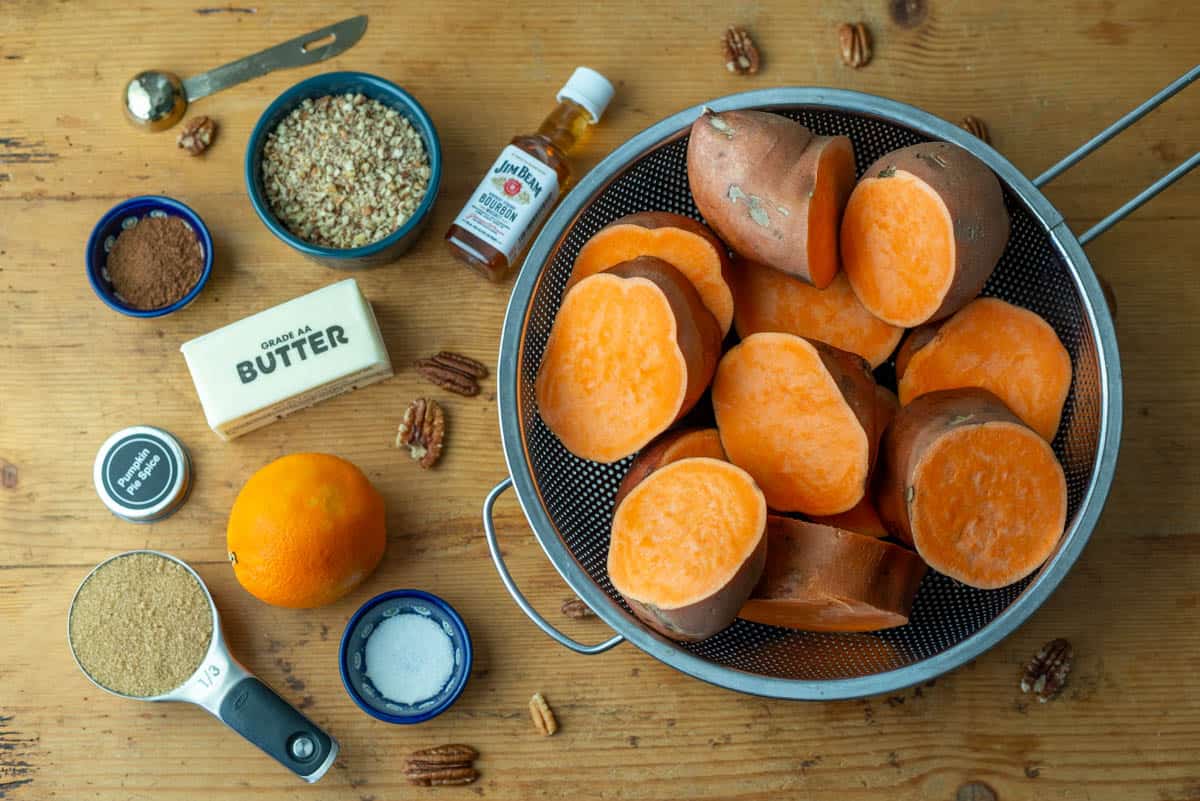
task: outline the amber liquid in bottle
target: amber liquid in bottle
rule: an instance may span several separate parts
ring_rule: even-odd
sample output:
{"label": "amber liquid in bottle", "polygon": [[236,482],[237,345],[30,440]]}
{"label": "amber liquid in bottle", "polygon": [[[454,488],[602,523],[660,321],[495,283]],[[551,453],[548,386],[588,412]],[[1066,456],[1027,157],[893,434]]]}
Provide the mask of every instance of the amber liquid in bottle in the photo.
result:
{"label": "amber liquid in bottle", "polygon": [[[540,227],[555,202],[571,181],[571,171],[566,155],[584,139],[592,120],[588,111],[572,100],[563,99],[533,134],[516,136],[509,144],[549,168],[557,177],[557,186],[553,197],[548,197],[540,213],[526,222],[530,228]],[[447,231],[445,238],[454,256],[491,280],[498,282],[506,278],[512,266],[506,253],[460,225],[457,220]],[[537,231],[531,230],[524,234],[524,242],[513,256],[514,263]]]}

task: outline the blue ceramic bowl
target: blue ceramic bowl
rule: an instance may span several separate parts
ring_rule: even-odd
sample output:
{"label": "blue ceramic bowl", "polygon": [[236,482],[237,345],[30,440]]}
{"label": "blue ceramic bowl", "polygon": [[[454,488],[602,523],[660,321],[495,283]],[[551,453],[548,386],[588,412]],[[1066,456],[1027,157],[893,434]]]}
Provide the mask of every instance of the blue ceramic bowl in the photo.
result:
{"label": "blue ceramic bowl", "polygon": [[[472,649],[469,634],[460,616],[448,603],[434,595],[417,590],[400,589],[382,593],[366,602],[349,620],[341,641],[339,657],[341,677],[348,694],[363,711],[377,719],[396,724],[412,724],[424,722],[442,713],[456,701],[467,684],[472,664]],[[436,622],[451,639],[454,650],[454,667],[450,678],[435,696],[412,705],[398,703],[384,697],[366,675],[365,645],[370,635],[382,620],[403,613],[420,614]]]}
{"label": "blue ceramic bowl", "polygon": [[[429,116],[414,98],[395,84],[373,75],[356,72],[334,72],[311,77],[288,89],[266,108],[252,132],[248,143],[245,164],[245,179],[250,200],[257,215],[274,235],[310,259],[331,268],[351,270],[377,266],[396,260],[414,244],[427,222],[440,187],[442,160],[440,140]],[[358,248],[343,249],[324,247],[309,243],[293,234],[275,216],[266,197],[262,179],[262,151],[268,135],[278,123],[306,99],[349,93],[360,93],[394,109],[406,117],[423,139],[429,157],[430,177],[427,192],[415,212],[405,224],[384,239]]]}
{"label": "blue ceramic bowl", "polygon": [[[139,196],[123,201],[108,211],[93,228],[87,244],[85,259],[88,277],[94,292],[111,308],[128,316],[146,318],[163,316],[186,306],[197,297],[210,278],[213,262],[213,242],[208,228],[194,211],[179,201],[164,196]],[[126,304],[116,293],[107,275],[107,255],[120,232],[148,216],[173,216],[182,219],[196,235],[201,248],[204,262],[201,274],[195,286],[179,300],[167,306],[151,310],[136,309]]]}

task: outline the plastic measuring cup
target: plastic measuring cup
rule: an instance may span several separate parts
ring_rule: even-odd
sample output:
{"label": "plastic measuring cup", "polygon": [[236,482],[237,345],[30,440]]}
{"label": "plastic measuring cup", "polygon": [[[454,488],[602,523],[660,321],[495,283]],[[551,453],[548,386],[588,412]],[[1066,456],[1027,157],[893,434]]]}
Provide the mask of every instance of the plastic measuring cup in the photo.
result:
{"label": "plastic measuring cup", "polygon": [[90,681],[102,690],[123,698],[142,701],[175,701],[192,703],[203,708],[307,782],[316,782],[326,773],[339,753],[338,743],[234,659],[229,650],[221,629],[219,614],[208,588],[198,574],[182,560],[160,551],[142,549],[120,553],[98,564],[81,583],[72,600],[72,613],[80,590],[96,572],[112,561],[134,554],[149,554],[169,560],[181,566],[195,579],[205,594],[212,614],[212,636],[207,652],[196,671],[182,684],[165,694],[145,697],[126,695],[106,687],[94,679],[81,664],[70,639],[70,612],[68,616],[68,641],[77,664]]}

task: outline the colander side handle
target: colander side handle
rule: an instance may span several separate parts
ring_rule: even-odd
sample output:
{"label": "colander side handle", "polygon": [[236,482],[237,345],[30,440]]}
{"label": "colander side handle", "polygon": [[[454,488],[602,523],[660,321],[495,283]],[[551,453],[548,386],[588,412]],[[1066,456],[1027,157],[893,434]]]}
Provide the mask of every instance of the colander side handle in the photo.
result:
{"label": "colander side handle", "polygon": [[[1195,65],[1181,76],[1123,116],[1033,180],[1034,185],[1040,188],[1082,160],[1097,149],[1132,125],[1200,77],[1200,65]],[[1080,244],[1085,245],[1180,178],[1200,163],[1200,152],[1197,152],[1146,188],[1078,237]]]}
{"label": "colander side handle", "polygon": [[503,584],[519,607],[543,632],[562,645],[580,654],[589,655],[603,653],[624,641],[623,635],[616,635],[600,643],[593,645],[587,645],[574,640],[558,630],[536,611],[519,590],[507,568],[501,554],[493,517],[494,506],[499,496],[512,486],[512,478],[506,478],[490,491],[483,504],[483,521],[485,534],[490,554]]}

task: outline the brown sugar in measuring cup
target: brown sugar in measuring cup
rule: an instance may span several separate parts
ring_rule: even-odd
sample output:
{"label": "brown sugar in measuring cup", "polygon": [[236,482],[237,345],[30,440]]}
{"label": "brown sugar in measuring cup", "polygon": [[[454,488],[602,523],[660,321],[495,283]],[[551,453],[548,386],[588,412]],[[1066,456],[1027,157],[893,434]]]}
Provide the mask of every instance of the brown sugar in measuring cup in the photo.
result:
{"label": "brown sugar in measuring cup", "polygon": [[316,782],[329,770],[340,750],[337,742],[232,658],[222,634],[218,612],[202,579],[183,561],[159,551],[138,550],[118,554],[94,567],[77,590],[68,613],[68,641],[76,662],[87,677],[99,688],[123,698],[150,701],[184,701],[201,706],[307,782]]}

